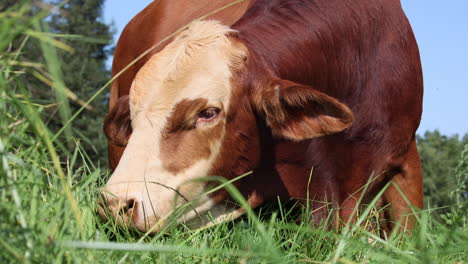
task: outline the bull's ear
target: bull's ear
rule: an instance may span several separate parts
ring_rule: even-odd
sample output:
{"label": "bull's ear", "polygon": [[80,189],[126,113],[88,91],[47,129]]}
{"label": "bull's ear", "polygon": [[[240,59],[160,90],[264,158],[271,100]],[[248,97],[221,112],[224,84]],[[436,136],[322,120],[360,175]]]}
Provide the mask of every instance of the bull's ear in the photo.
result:
{"label": "bull's ear", "polygon": [[297,141],[332,134],[342,131],[351,126],[354,117],[352,112],[346,105],[331,97],[308,86],[285,80],[275,80],[259,87],[259,91],[254,97],[254,104],[259,114],[265,118],[267,125],[271,128],[272,132],[275,137],[281,137]]}

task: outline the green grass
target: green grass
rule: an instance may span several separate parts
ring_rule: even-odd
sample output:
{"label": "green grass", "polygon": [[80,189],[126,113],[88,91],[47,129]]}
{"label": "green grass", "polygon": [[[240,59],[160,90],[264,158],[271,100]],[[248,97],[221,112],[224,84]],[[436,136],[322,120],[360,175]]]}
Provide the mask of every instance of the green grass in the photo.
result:
{"label": "green grass", "polygon": [[[368,231],[363,226],[374,220],[375,210],[371,207],[360,216],[363,225],[351,225],[339,232],[327,230],[326,225],[313,227],[307,220],[307,210],[295,208],[285,204],[271,205],[252,212],[240,219],[204,229],[191,230],[181,225],[175,225],[153,236],[126,229],[115,227],[112,222],[102,222],[96,212],[98,194],[109,175],[106,167],[94,164],[80,148],[80,141],[69,132],[59,137],[49,129],[46,117],[40,114],[48,107],[59,105],[58,117],[66,124],[72,124],[72,118],[60,78],[59,63],[54,49],[64,47],[53,35],[38,32],[40,18],[35,17],[25,21],[23,10],[0,14],[0,263],[230,263],[463,263],[468,262],[468,231],[466,221],[466,200],[456,200],[451,206],[450,225],[440,223],[432,214],[432,210],[422,211],[418,220],[418,227],[409,235],[396,232],[383,241],[377,234]],[[35,103],[25,88],[21,76],[30,73],[29,65],[15,61],[21,49],[9,51],[9,43],[15,39],[26,41],[41,41],[46,64],[44,68],[49,70],[52,87],[57,95],[48,105]],[[457,172],[461,178],[466,172],[466,150]],[[232,189],[234,196],[242,203],[241,197]]]}

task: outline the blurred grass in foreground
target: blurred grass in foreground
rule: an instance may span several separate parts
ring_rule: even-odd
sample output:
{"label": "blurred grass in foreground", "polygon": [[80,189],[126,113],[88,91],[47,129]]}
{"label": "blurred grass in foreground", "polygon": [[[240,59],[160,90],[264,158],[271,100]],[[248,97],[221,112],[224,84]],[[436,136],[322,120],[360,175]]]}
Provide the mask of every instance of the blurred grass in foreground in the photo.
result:
{"label": "blurred grass in foreground", "polygon": [[[462,199],[455,189],[449,217],[451,225],[442,224],[431,216],[431,209],[422,212],[419,218],[419,225],[410,237],[396,232],[385,241],[363,227],[375,220],[376,210],[370,207],[359,217],[363,226],[351,225],[341,232],[328,231],[326,226],[313,228],[307,221],[308,212],[296,213],[280,204],[274,210],[265,207],[235,221],[200,230],[190,230],[182,226],[173,227],[153,237],[142,236],[135,231],[115,228],[111,222],[103,223],[97,216],[96,211],[98,190],[108,176],[106,171],[94,165],[80,148],[80,141],[65,132],[66,137],[58,137],[50,131],[41,114],[48,107],[58,107],[63,123],[72,125],[72,116],[62,82],[59,63],[56,57],[56,50],[66,48],[54,34],[40,32],[46,27],[43,23],[44,13],[28,18],[28,6],[24,5],[0,14],[0,263],[63,263],[282,263],[462,263],[467,262],[468,234],[466,219],[466,199]],[[46,64],[40,66],[48,70],[51,86],[57,96],[47,104],[34,102],[18,76],[31,73],[32,62],[16,61],[22,48],[12,51],[9,45],[14,41],[40,41]],[[467,179],[468,149],[465,150],[456,170],[458,177]],[[233,195],[242,204],[243,200],[233,188]]]}

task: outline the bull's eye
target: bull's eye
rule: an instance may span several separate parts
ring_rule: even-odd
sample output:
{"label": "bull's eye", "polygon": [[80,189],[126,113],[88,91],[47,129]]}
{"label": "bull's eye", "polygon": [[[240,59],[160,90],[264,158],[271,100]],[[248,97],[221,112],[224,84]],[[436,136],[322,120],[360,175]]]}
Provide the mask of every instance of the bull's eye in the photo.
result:
{"label": "bull's eye", "polygon": [[216,119],[221,110],[217,108],[215,108],[211,107],[213,108],[208,108],[203,110],[198,114],[197,121],[197,125],[200,124],[205,124],[208,122],[210,122]]}

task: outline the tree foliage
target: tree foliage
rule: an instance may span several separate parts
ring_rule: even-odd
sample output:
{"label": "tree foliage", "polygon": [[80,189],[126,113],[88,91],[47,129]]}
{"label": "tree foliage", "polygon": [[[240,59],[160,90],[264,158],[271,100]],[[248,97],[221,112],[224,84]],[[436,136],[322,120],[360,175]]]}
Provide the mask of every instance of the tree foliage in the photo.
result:
{"label": "tree foliage", "polygon": [[462,157],[462,152],[468,145],[468,134],[465,134],[461,139],[458,135],[450,136],[441,135],[438,130],[431,132],[427,132],[422,136],[417,136],[417,140],[419,152],[423,167],[425,206],[436,209],[436,214],[443,215],[449,211],[449,206],[462,202],[460,199],[466,200],[467,191],[466,186],[467,182],[468,164],[466,154]]}
{"label": "tree foliage", "polygon": [[[51,32],[47,35],[35,35],[32,31],[13,40],[10,45],[11,54],[18,54],[17,60],[19,64],[28,66],[25,71],[19,78],[35,103],[44,105],[43,118],[47,120],[49,128],[56,132],[60,130],[67,122],[72,114],[77,112],[91,96],[95,94],[110,78],[110,73],[105,63],[112,51],[111,47],[113,31],[112,26],[103,22],[102,11],[104,0],[42,0],[28,1],[2,0],[0,6],[0,12],[10,9],[29,7],[28,17],[36,17],[41,13],[45,14],[35,27],[39,31]],[[62,145],[62,152],[68,152],[78,139],[82,148],[94,160],[106,161],[106,149],[105,140],[102,130],[103,119],[107,109],[105,98],[105,93],[98,96],[73,122],[62,138],[69,144]],[[56,85],[58,80],[63,86],[65,93],[61,95],[51,86]],[[59,100],[60,104],[50,104],[57,101],[57,96],[63,96],[65,100]],[[57,58],[56,63],[45,63],[49,58]],[[46,65],[56,65],[56,69],[46,69]],[[47,50],[51,52],[53,56],[47,56]]]}
{"label": "tree foliage", "polygon": [[[110,44],[112,40],[113,32],[110,25],[103,22],[102,15],[102,11],[104,0],[70,0],[61,8],[59,12],[55,12],[51,17],[50,26],[53,32],[75,36],[81,36],[77,38],[64,39],[65,43],[73,48],[73,52],[68,52],[63,50],[59,51],[59,56],[61,60],[64,81],[67,87],[77,95],[79,99],[86,100],[96,93],[98,89],[106,83],[110,78],[110,73],[105,64],[108,57],[112,51]],[[75,121],[73,126],[75,134],[84,141],[84,149],[95,161],[96,159],[105,160],[107,155],[105,150],[106,142],[102,130],[102,125],[104,116],[107,111],[107,105],[105,101],[105,94],[103,93],[93,102],[87,112],[83,114]],[[83,102],[76,101],[72,104],[74,112],[78,110]],[[63,2],[59,0],[55,0],[51,3],[57,7]]]}

